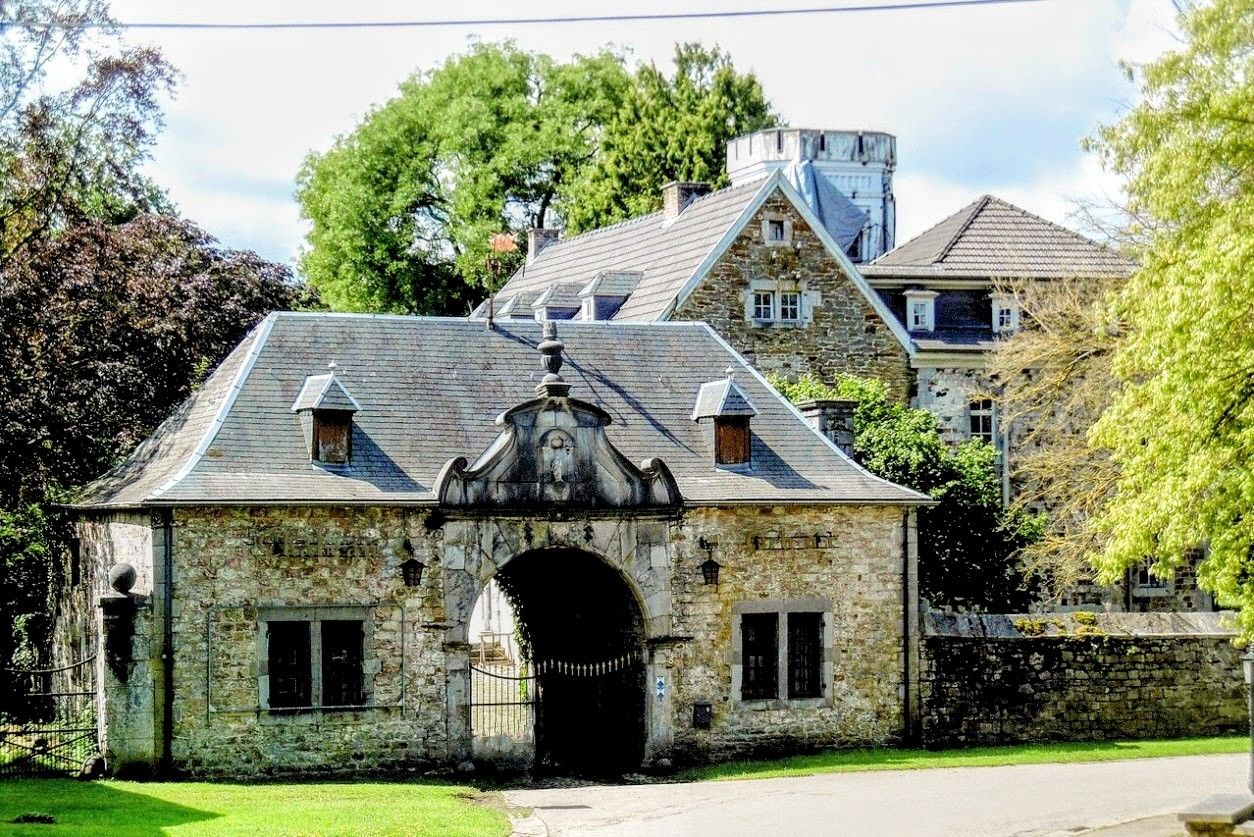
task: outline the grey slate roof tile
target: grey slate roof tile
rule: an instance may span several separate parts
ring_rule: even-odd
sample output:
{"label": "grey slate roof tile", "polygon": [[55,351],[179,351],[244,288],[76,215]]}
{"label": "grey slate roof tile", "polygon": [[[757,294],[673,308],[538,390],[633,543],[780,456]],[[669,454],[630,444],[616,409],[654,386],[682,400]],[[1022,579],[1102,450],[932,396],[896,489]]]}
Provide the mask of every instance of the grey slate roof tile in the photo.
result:
{"label": "grey slate roof tile", "polygon": [[720,416],[756,416],[756,410],[740,388],[730,377],[702,384],[691,417],[695,420]]}
{"label": "grey slate roof tile", "polygon": [[697,268],[762,189],[771,187],[766,179],[710,193],[691,202],[669,225],[658,212],[551,243],[519,271],[497,292],[498,305],[516,294],[529,302],[553,285],[570,282],[587,283],[604,271],[641,272],[641,276],[626,302],[615,314],[615,320],[652,321],[659,319]]}
{"label": "grey slate roof tile", "polygon": [[993,196],[985,195],[862,269],[863,275],[869,278],[894,277],[942,278],[947,277],[1008,278],[1078,278],[1127,276],[1136,268],[1135,263],[1098,243]]}
{"label": "grey slate roof tile", "polygon": [[[85,489],[80,504],[102,506],[174,503],[428,503],[438,470],[453,456],[475,458],[497,437],[496,415],[530,398],[543,372],[537,350],[542,325],[533,321],[499,322],[494,330],[467,319],[287,313],[273,315],[227,358],[196,395],[117,472]],[[927,498],[868,474],[817,433],[704,324],[561,323],[558,336],[566,343],[564,377],[573,385],[571,395],[597,404],[613,417],[607,436],[632,460],[661,457],[671,469],[687,501],[701,503],[920,503]],[[362,405],[354,420],[353,461],[350,467],[325,468],[310,462],[299,418],[290,408],[308,376],[316,374],[335,361],[337,377]],[[740,473],[715,467],[703,431],[689,416],[702,384],[725,377],[727,367],[736,369],[738,385],[759,410],[753,421],[752,467]]]}

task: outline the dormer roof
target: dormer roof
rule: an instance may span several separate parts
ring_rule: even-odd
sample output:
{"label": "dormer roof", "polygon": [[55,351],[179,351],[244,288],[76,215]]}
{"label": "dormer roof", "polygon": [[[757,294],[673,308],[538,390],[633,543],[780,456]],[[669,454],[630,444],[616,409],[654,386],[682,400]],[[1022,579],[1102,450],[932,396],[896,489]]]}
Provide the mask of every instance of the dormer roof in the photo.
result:
{"label": "dormer roof", "polygon": [[691,416],[693,422],[705,418],[737,416],[746,416],[751,417],[757,415],[757,411],[750,400],[731,377],[702,384]]}
{"label": "dormer roof", "polygon": [[323,410],[359,413],[361,406],[332,372],[323,374],[310,376],[306,378],[301,390],[291,408],[294,413],[304,410]]}

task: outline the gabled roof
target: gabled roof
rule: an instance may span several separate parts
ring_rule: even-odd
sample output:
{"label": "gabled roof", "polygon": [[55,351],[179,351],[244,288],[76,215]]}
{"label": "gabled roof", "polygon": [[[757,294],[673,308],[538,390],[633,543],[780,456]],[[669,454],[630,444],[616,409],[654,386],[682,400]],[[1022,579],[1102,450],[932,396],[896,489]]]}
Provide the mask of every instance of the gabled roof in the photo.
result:
{"label": "gabled roof", "polygon": [[746,185],[720,190],[693,200],[677,218],[667,224],[661,211],[553,242],[516,273],[497,294],[498,301],[516,294],[537,296],[554,284],[570,282],[586,284],[604,272],[640,272],[640,278],[627,301],[614,317],[619,320],[652,321],[663,317],[678,291],[768,182],[763,179]]}
{"label": "gabled roof", "polygon": [[1126,276],[1136,269],[1135,263],[1100,244],[1066,228],[1048,221],[991,195],[985,195],[939,223],[862,268],[863,275],[871,279],[892,277],[911,278],[1073,278]]}
{"label": "gabled roof", "polygon": [[295,413],[304,410],[327,410],[349,412],[360,412],[361,406],[336,378],[334,372],[308,377],[291,408]]}
{"label": "gabled roof", "polygon": [[756,416],[757,412],[752,403],[730,376],[721,380],[702,384],[691,416],[694,421],[704,418],[731,416]]}
{"label": "gabled roof", "polygon": [[[468,319],[299,313],[272,314],[223,362],[199,391],[118,469],[82,490],[79,506],[124,507],[179,504],[309,504],[424,505],[436,502],[431,490],[442,467],[454,457],[476,458],[498,438],[497,415],[535,396],[533,386],[543,374],[537,356],[542,324],[531,321],[498,322],[492,330]],[[606,431],[611,442],[634,463],[657,456],[670,468],[686,501],[699,504],[758,503],[919,504],[928,498],[867,473],[811,427],[737,354],[703,323],[636,324],[564,321],[560,327],[567,360],[563,373],[574,397],[593,403],[613,418]],[[353,463],[330,470],[310,462],[302,424],[289,408],[306,380],[333,357],[343,366],[336,375],[370,407],[354,419]],[[759,411],[753,426],[753,469],[738,473],[715,467],[701,428],[689,415],[702,383],[723,377],[729,365]]]}
{"label": "gabled roof", "polygon": [[[496,316],[510,316],[512,300],[533,299],[554,284],[577,280],[589,281],[602,272],[640,273],[641,279],[624,303],[613,315],[614,320],[648,322],[666,320],[677,306],[683,303],[770,196],[778,191],[793,205],[849,279],[908,353],[914,349],[908,335],[880,297],[870,288],[826,226],[788,180],[782,169],[762,179],[716,191],[691,202],[677,217],[667,222],[659,212],[552,243],[521,269],[497,293]],[[480,304],[473,316],[480,317],[486,307]]]}

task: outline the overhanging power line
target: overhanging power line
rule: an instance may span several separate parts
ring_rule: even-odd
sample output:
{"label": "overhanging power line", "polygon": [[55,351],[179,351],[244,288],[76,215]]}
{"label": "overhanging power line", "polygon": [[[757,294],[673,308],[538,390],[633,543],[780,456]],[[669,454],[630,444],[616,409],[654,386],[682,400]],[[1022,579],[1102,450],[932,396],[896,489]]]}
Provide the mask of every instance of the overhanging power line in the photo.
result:
{"label": "overhanging power line", "polygon": [[[836,14],[845,13],[894,12],[916,10],[1040,3],[1048,0],[919,0],[919,2],[863,3],[821,7],[649,13],[632,13],[536,17],[442,19],[367,21],[276,21],[272,22],[150,21],[126,21],[113,24],[116,28],[139,30],[307,30],[514,26],[552,24],[702,20]],[[50,22],[46,24],[31,24],[32,28],[61,28],[74,27],[80,24]],[[0,20],[0,31],[7,24]],[[99,27],[103,24],[87,24]]]}

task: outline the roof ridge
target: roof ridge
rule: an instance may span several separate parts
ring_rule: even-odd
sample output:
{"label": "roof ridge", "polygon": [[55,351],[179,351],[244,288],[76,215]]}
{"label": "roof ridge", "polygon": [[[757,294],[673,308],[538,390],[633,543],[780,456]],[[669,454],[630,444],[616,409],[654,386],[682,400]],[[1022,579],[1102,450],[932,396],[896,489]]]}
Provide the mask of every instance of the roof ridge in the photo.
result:
{"label": "roof ridge", "polygon": [[986,207],[990,201],[996,199],[991,195],[986,193],[969,206],[970,213],[933,261],[933,264],[943,262],[958,241],[970,227],[973,222]]}
{"label": "roof ridge", "polygon": [[1031,219],[1041,222],[1054,229],[1070,235],[1107,252],[1116,257],[1132,263],[1130,259],[1112,249],[1104,243],[1096,240],[1084,234],[1032,212],[997,196],[988,195],[987,197],[1012,210]]}

